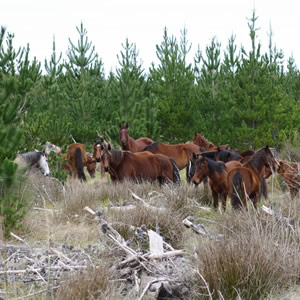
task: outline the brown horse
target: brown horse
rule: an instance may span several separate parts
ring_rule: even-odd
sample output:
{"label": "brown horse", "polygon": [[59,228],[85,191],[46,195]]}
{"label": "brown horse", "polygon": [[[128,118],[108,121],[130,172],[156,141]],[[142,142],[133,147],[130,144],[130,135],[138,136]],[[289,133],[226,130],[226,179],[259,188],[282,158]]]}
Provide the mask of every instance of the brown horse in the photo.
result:
{"label": "brown horse", "polygon": [[128,133],[128,124],[127,122],[125,126],[119,125],[120,129],[120,141],[122,148],[122,150],[134,152],[139,152],[145,147],[148,145],[152,144],[154,142],[152,139],[144,137],[137,139],[136,140],[129,136]]}
{"label": "brown horse", "polygon": [[[203,133],[199,134],[200,133],[195,133],[193,140],[193,142],[194,144],[199,146],[207,151],[212,150],[217,150],[217,146],[214,144],[208,141],[205,137]],[[225,145],[223,145],[218,147],[227,149],[227,146]]]}
{"label": "brown horse", "polygon": [[[205,149],[200,147],[201,155],[207,158],[214,159],[212,160],[218,161],[222,161],[225,163],[232,161],[236,161],[240,159],[240,155],[236,152],[226,149],[218,147],[217,146],[217,150],[207,151],[201,151]],[[188,183],[190,183],[193,176],[194,175],[195,165],[197,158],[200,154],[195,155],[194,152],[193,154],[186,169],[186,178]]]}
{"label": "brown horse", "polygon": [[292,198],[296,197],[297,193],[299,193],[300,187],[300,167],[299,163],[281,160],[279,162],[280,166],[279,167],[278,172],[283,178],[289,189],[291,197]]}
{"label": "brown horse", "polygon": [[268,146],[263,147],[254,153],[249,161],[245,163],[240,167],[235,168],[228,172],[229,195],[232,201],[232,206],[235,208],[239,208],[241,205],[247,208],[247,197],[249,197],[252,201],[255,208],[257,208],[257,204],[259,197],[261,193],[261,183],[264,167],[267,164],[275,169],[277,165],[278,167],[278,162],[277,162]]}
{"label": "brown horse", "polygon": [[222,206],[225,211],[226,207],[226,199],[228,192],[228,181],[226,167],[224,162],[219,161],[215,161],[209,158],[203,157],[205,156],[200,155],[195,164],[195,171],[194,175],[192,179],[193,183],[197,185],[203,181],[207,176],[209,179],[209,184],[211,191],[213,199],[213,204],[214,208],[218,209],[218,195],[221,194],[222,198]]}
{"label": "brown horse", "polygon": [[154,154],[162,154],[167,156],[175,160],[177,166],[178,166],[179,170],[181,170],[187,166],[188,166],[190,159],[191,158],[193,153],[200,153],[200,147],[196,145],[191,143],[170,145],[160,142],[156,142],[152,144],[145,147],[142,151],[148,151]]}
{"label": "brown horse", "polygon": [[93,157],[95,161],[96,159],[96,162],[100,162],[101,160],[101,146],[103,145],[104,141],[104,140],[102,137],[98,139],[95,139],[92,147],[93,149]]}
{"label": "brown horse", "polygon": [[102,153],[101,160],[104,166],[104,170],[110,174],[112,181],[121,181],[125,179],[129,179],[139,183],[144,180],[152,182],[158,180],[160,184],[169,182],[178,183],[180,182],[180,174],[178,169],[174,160],[162,155],[154,155],[150,153],[133,153],[129,151],[116,150],[111,148],[109,143],[108,146],[102,145]]}
{"label": "brown horse", "polygon": [[71,177],[78,178],[82,180],[86,181],[86,177],[84,173],[84,166],[86,166],[89,173],[92,178],[95,177],[96,163],[96,162],[93,158],[86,154],[85,148],[83,144],[78,143],[74,143],[68,146],[68,152],[66,153],[60,153],[60,155],[69,160],[63,164],[63,169],[68,170]]}

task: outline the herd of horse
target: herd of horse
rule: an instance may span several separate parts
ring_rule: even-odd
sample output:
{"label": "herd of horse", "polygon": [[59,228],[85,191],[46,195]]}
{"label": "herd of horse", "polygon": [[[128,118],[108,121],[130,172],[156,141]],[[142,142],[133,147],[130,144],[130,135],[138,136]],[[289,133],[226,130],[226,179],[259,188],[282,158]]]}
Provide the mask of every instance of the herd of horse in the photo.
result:
{"label": "herd of horse", "polygon": [[[157,142],[145,137],[136,140],[128,135],[128,124],[119,126],[121,150],[113,148],[100,137],[94,140],[92,149],[93,153],[86,153],[84,145],[77,143],[70,144],[66,153],[62,153],[61,148],[49,143],[45,144],[45,152],[34,151],[23,155],[29,165],[33,165],[33,159],[29,162],[28,157],[44,157],[47,161],[47,155],[52,151],[66,159],[62,167],[69,172],[70,176],[86,182],[84,167],[86,167],[90,177],[95,177],[97,163],[100,163],[102,169],[109,174],[112,181],[117,182],[129,179],[139,183],[143,181],[157,181],[161,184],[170,183],[177,184],[181,182],[180,171],[186,167],[186,182],[197,185],[208,180],[213,200],[213,207],[218,208],[219,197],[221,198],[223,210],[226,210],[226,198],[230,197],[233,208],[247,207],[250,199],[255,209],[261,195],[267,198],[267,185],[266,180],[277,171],[283,178],[290,190],[291,197],[295,197],[300,188],[300,164],[276,159],[271,148],[265,146],[256,151],[248,150],[241,152],[229,149],[228,145],[216,146],[205,138],[203,134],[195,133],[193,141],[183,144],[170,145],[162,142]],[[49,175],[51,171],[45,171],[45,166],[39,159],[35,166],[42,169],[44,175]]]}

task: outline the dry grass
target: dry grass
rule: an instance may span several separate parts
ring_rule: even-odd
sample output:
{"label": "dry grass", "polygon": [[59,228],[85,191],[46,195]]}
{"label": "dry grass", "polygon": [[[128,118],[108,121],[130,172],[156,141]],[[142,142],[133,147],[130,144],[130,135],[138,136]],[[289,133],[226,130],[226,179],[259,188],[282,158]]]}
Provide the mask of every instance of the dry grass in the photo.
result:
{"label": "dry grass", "polygon": [[62,282],[59,289],[56,294],[55,299],[60,300],[71,300],[80,299],[84,300],[95,299],[117,299],[121,295],[116,295],[116,292],[110,280],[112,276],[108,266],[103,262],[100,267],[96,268],[92,268],[92,267],[85,271],[77,272],[74,274],[72,274]]}
{"label": "dry grass", "polygon": [[[259,203],[272,207],[291,220],[295,230],[291,231],[280,221],[263,213],[256,215],[250,207],[249,212],[233,212],[228,201],[226,213],[202,210],[199,206],[211,206],[211,201],[207,202],[207,196],[202,185],[195,187],[184,182],[179,186],[161,186],[149,183],[137,184],[126,182],[113,185],[107,177],[90,180],[86,183],[81,183],[77,180],[68,180],[64,191],[57,182],[41,177],[33,179],[27,184],[26,196],[30,209],[25,217],[22,230],[15,232],[32,245],[58,245],[65,243],[78,247],[97,244],[101,250],[101,259],[99,263],[104,268],[91,269],[82,273],[76,273],[65,279],[56,295],[57,299],[130,299],[131,291],[121,297],[119,284],[111,286],[109,266],[113,259],[112,255],[108,253],[97,222],[83,208],[87,206],[104,213],[103,217],[134,247],[140,247],[135,234],[135,228],[144,224],[147,229],[159,230],[165,241],[177,249],[185,249],[195,273],[192,277],[193,286],[191,299],[221,298],[228,299],[264,299],[271,295],[281,294],[283,290],[299,285],[300,271],[299,231],[300,215],[300,197],[291,200],[278,175],[269,181],[269,199]],[[224,235],[223,239],[218,242],[200,237],[182,225],[182,220],[191,214],[197,222],[204,223],[209,232]],[[144,206],[142,202],[133,198],[130,191],[132,191],[153,207],[163,208],[156,212]],[[109,207],[136,205],[136,208],[125,213],[117,212]],[[34,210],[37,206],[43,210]],[[137,299],[133,295],[131,299]]]}
{"label": "dry grass", "polygon": [[[233,212],[219,217],[216,223],[216,230],[225,236],[219,242],[209,241],[199,244],[196,252],[197,256],[194,262],[197,266],[198,278],[195,288],[195,293],[198,299],[205,298],[209,291],[214,299],[219,299],[221,294],[226,299],[234,299],[239,296],[243,299],[265,299],[268,294],[296,284],[299,279],[300,271],[300,263],[299,240],[300,233],[299,222],[294,230],[289,230],[286,224],[274,218],[264,214],[258,215],[251,210],[248,212]],[[203,288],[205,279],[208,287]]]}

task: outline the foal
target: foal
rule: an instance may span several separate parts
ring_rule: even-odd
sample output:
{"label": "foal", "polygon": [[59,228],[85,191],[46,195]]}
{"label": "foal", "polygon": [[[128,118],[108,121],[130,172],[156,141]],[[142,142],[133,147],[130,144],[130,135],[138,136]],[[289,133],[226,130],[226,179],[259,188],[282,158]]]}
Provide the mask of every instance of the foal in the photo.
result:
{"label": "foal", "polygon": [[213,204],[214,208],[218,209],[218,194],[222,194],[222,206],[225,211],[226,207],[226,199],[228,192],[228,184],[226,167],[224,162],[219,161],[215,161],[209,158],[204,157],[200,155],[195,164],[195,171],[194,175],[192,179],[193,183],[197,185],[203,181],[207,176],[209,179],[209,186],[210,186],[213,199]]}

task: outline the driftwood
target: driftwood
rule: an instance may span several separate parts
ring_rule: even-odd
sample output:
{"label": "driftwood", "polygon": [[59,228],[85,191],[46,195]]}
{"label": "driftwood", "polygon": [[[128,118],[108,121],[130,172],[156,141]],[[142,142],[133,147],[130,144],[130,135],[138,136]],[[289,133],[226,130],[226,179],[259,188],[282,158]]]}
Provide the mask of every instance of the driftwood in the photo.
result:
{"label": "driftwood", "polygon": [[291,230],[294,231],[295,231],[294,225],[294,221],[286,217],[282,216],[279,212],[274,210],[271,208],[267,207],[264,205],[262,205],[262,210],[266,213],[273,216],[280,221],[287,227]]}
{"label": "driftwood", "polygon": [[[170,245],[164,242],[162,237],[157,233],[151,230],[146,231],[142,225],[138,233],[144,238],[148,238],[150,247],[148,251],[143,248],[143,251],[133,249],[129,246],[129,242],[124,239],[113,227],[104,220],[102,213],[96,212],[87,206],[83,209],[94,215],[99,222],[101,232],[116,246],[124,252],[120,262],[117,260],[112,268],[115,271],[123,278],[125,277],[129,281],[134,283],[134,290],[138,293],[143,290],[138,299],[142,299],[148,291],[155,294],[180,295],[181,299],[186,299],[183,295],[187,290],[184,285],[184,281],[177,278],[185,278],[185,274],[173,274],[177,272],[184,272],[181,267],[184,260],[183,256],[184,250],[176,250]],[[142,202],[144,206],[148,207],[143,199],[132,193],[134,198]],[[143,283],[144,287],[142,290],[142,282],[145,274],[147,277],[147,283]],[[178,262],[178,268],[174,268]]]}
{"label": "driftwood", "polygon": [[219,239],[223,237],[223,235],[218,234],[220,235],[215,236],[208,232],[207,231],[204,226],[203,224],[196,224],[192,221],[194,221],[193,217],[190,216],[186,218],[181,222],[187,227],[190,228],[195,232],[203,237],[218,241]]}

